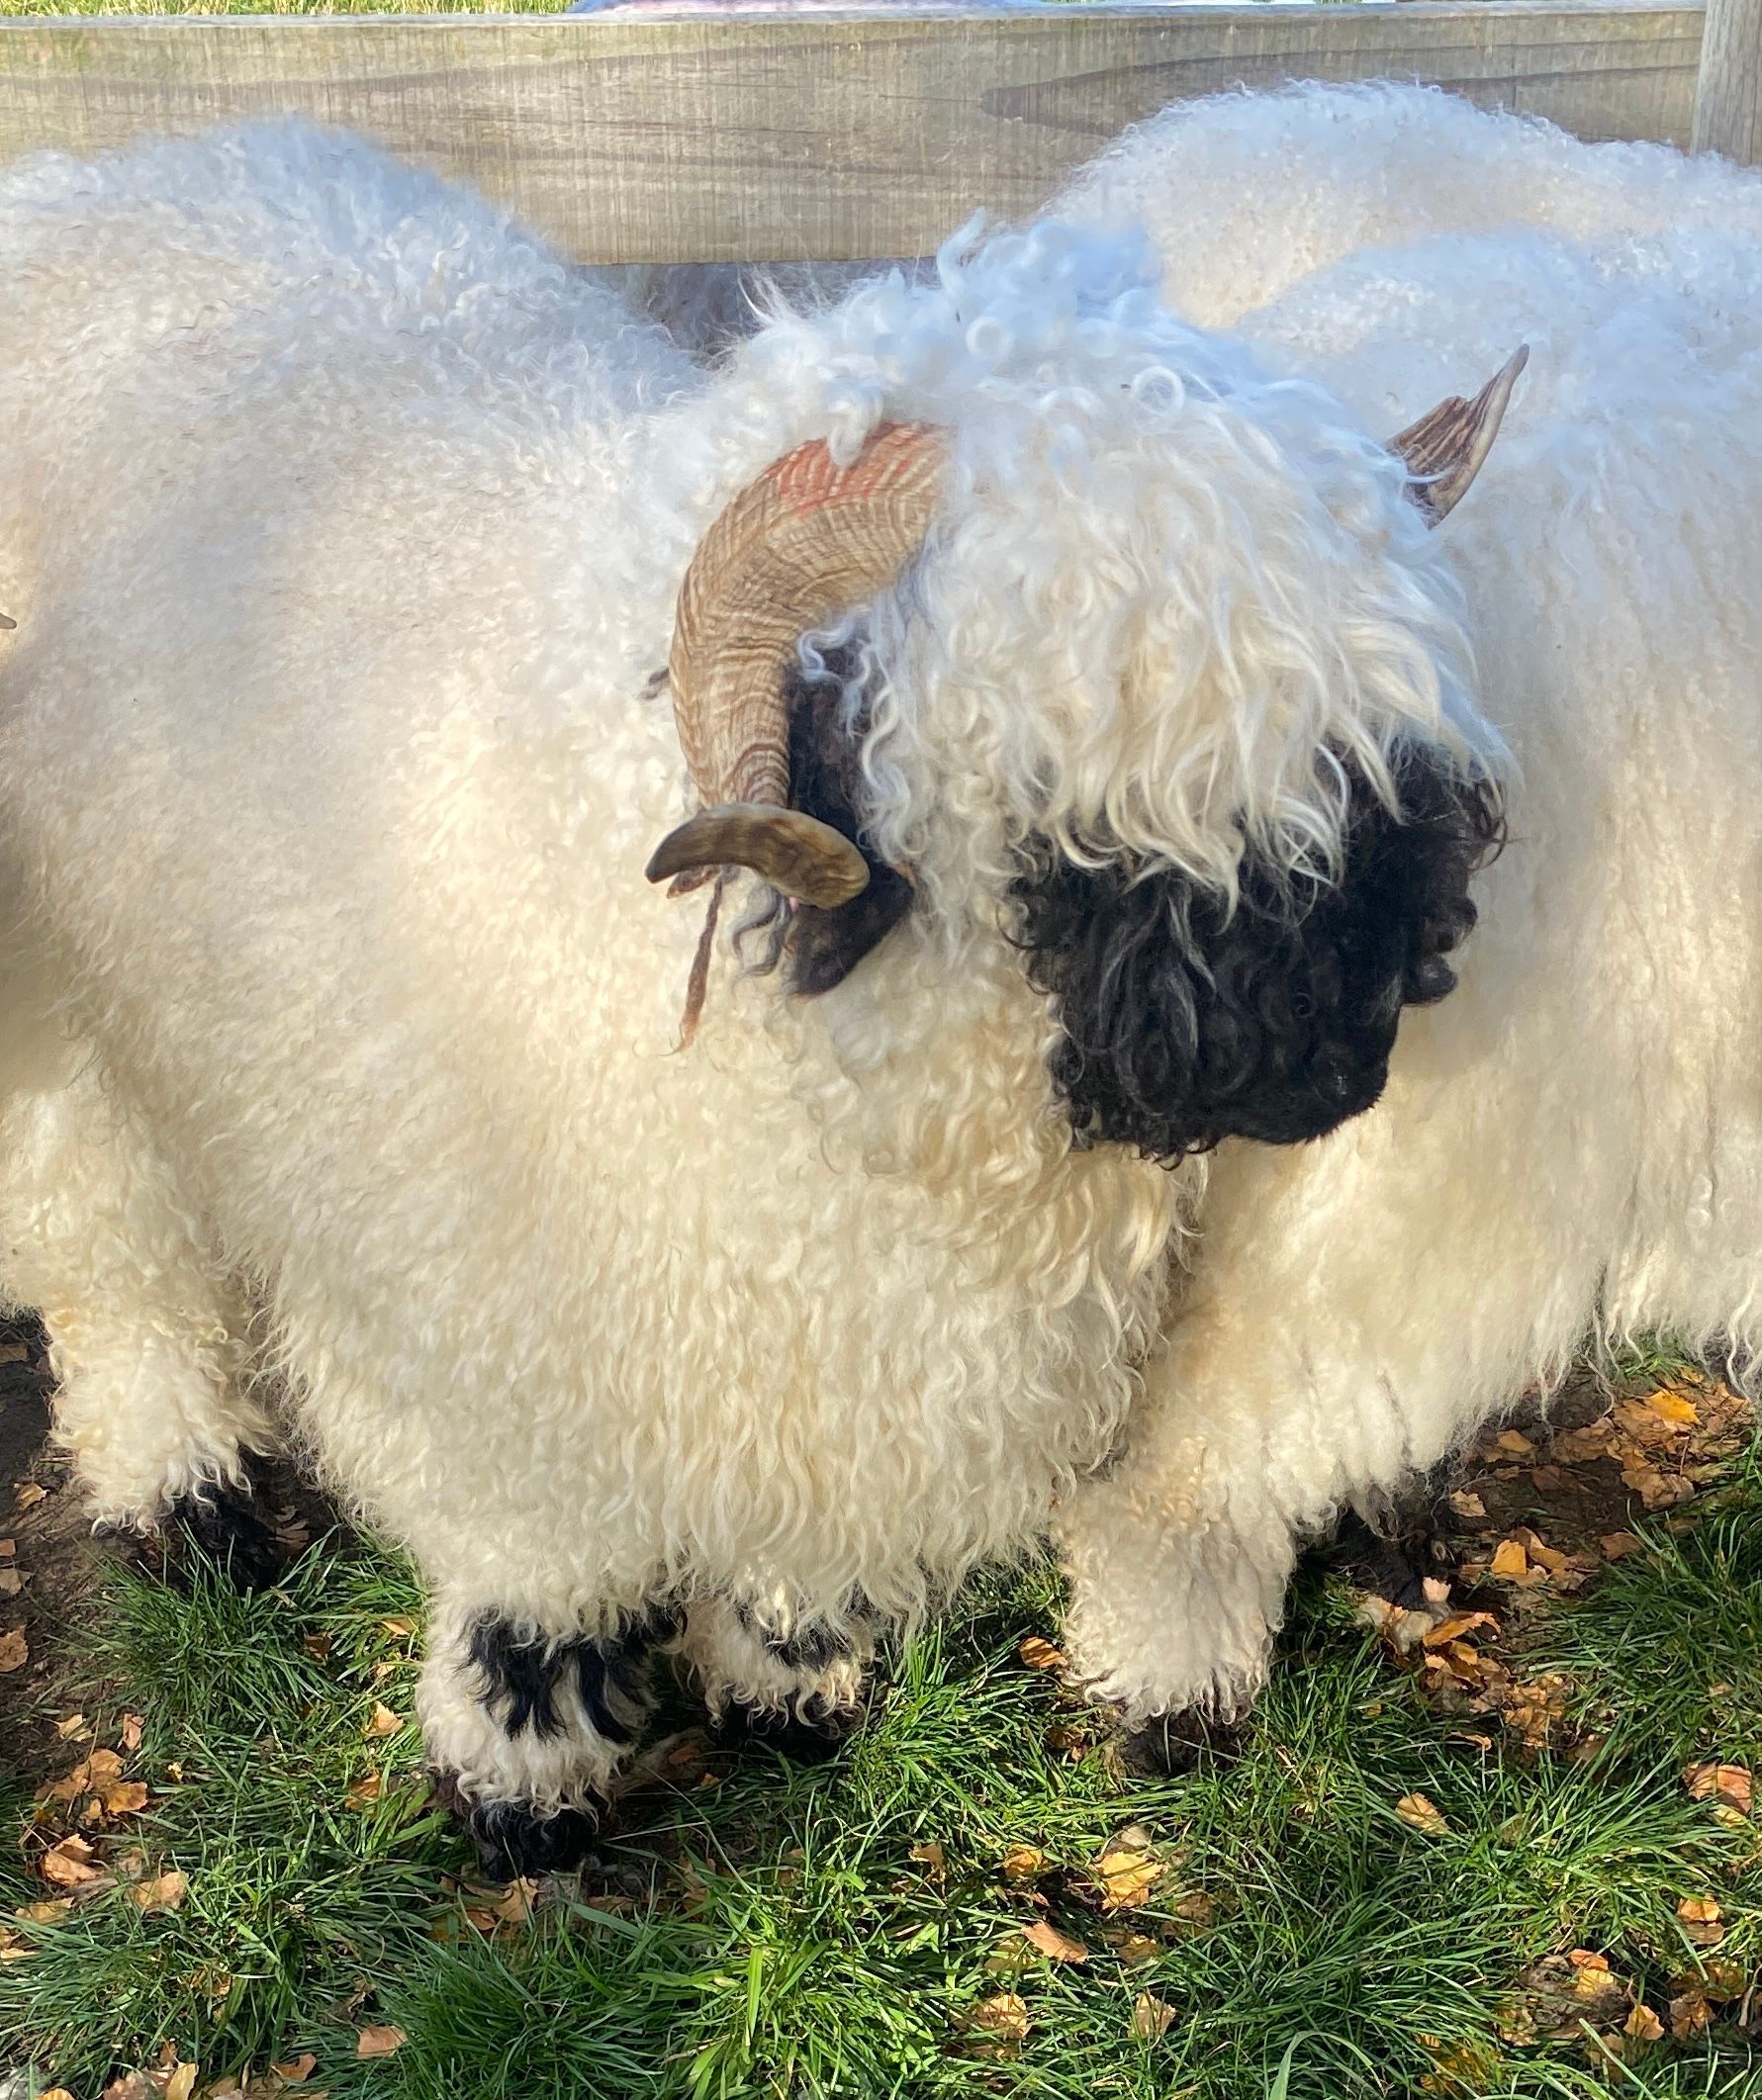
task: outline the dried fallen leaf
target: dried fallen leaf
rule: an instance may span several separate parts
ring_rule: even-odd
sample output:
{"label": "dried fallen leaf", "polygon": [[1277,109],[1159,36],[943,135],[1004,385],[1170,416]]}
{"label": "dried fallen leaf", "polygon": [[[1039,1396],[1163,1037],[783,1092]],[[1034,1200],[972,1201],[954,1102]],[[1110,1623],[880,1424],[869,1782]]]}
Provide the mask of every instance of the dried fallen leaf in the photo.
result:
{"label": "dried fallen leaf", "polygon": [[127,1712],[121,1717],[120,1738],[124,1752],[132,1754],[139,1749],[143,1735],[144,1722],[141,1716],[131,1712]]}
{"label": "dried fallen leaf", "polygon": [[0,1566],[0,1597],[15,1597],[21,1594],[25,1577],[15,1566]]}
{"label": "dried fallen leaf", "polygon": [[1505,1453],[1521,1456],[1530,1454],[1535,1448],[1533,1441],[1522,1432],[1515,1429],[1506,1429],[1498,1434],[1495,1440],[1497,1449]]}
{"label": "dried fallen leaf", "polygon": [[305,2082],[316,2067],[317,2057],[308,2052],[295,2058],[283,2061],[275,2061],[270,2064],[270,2071],[285,2084],[297,2084]]}
{"label": "dried fallen leaf", "polygon": [[1507,1579],[1522,1578],[1529,1571],[1529,1557],[1523,1544],[1515,1538],[1508,1538],[1501,1541],[1495,1551],[1491,1565],[1491,1572],[1496,1578]]}
{"label": "dried fallen leaf", "polygon": [[1656,2013],[1643,2003],[1636,2003],[1623,2024],[1623,2033],[1631,2041],[1646,2046],[1662,2039],[1665,2029]]}
{"label": "dried fallen leaf", "polygon": [[1052,1961],[1074,1963],[1087,1963],[1090,1950],[1081,1942],[1070,1937],[1049,1922],[1042,1920],[1024,1929],[1023,1936],[1032,1946]]}
{"label": "dried fallen leaf", "polygon": [[1499,1624],[1493,1614],[1483,1611],[1455,1614],[1441,1621],[1423,1636],[1424,1645],[1429,1648],[1437,1648],[1461,1639],[1466,1634],[1482,1626],[1490,1627],[1496,1636]]}
{"label": "dried fallen leaf", "polygon": [[47,1489],[36,1483],[16,1483],[15,1488],[15,1502],[18,1508],[22,1510],[31,1508],[47,1498]]}
{"label": "dried fallen leaf", "polygon": [[926,1841],[912,1846],[908,1853],[908,1860],[928,1868],[931,1878],[940,1880],[946,1873],[946,1857],[944,1845],[939,1841]]}
{"label": "dried fallen leaf", "polygon": [[0,1635],[0,1674],[10,1674],[24,1667],[29,1658],[29,1650],[25,1631],[21,1626]]}
{"label": "dried fallen leaf", "polygon": [[1711,2024],[1712,2013],[1708,1999],[1700,1989],[1693,1989],[1670,1999],[1668,2011],[1671,2035],[1679,2042],[1687,2042]]}
{"label": "dried fallen leaf", "polygon": [[84,1715],[80,1713],[72,1713],[55,1723],[55,1733],[63,1741],[77,1740],[89,1736],[91,1731]]}
{"label": "dried fallen leaf", "polygon": [[1677,1904],[1677,1918],[1684,1937],[1693,1945],[1700,1947],[1716,1947],[1724,1937],[1724,1928],[1718,1903],[1711,1898],[1684,1898]]}
{"label": "dried fallen leaf", "polygon": [[148,1787],[142,1782],[116,1782],[104,1788],[101,1798],[106,1815],[115,1816],[137,1813],[145,1807],[148,1797]]}
{"label": "dried fallen leaf", "polygon": [[1661,1390],[1647,1396],[1643,1405],[1666,1421],[1679,1426],[1698,1426],[1702,1418],[1695,1405],[1679,1394]]}
{"label": "dried fallen leaf", "polygon": [[56,1923],[71,1914],[74,1906],[71,1897],[58,1897],[22,1906],[13,1914],[22,1922],[45,1924]]}
{"label": "dried fallen leaf", "polygon": [[1487,1514],[1485,1504],[1479,1496],[1467,1491],[1457,1491],[1450,1494],[1448,1499],[1451,1509],[1457,1516],[1470,1520],[1484,1519]]}
{"label": "dried fallen leaf", "polygon": [[1121,1963],[1128,1967],[1136,1967],[1156,1959],[1162,1953],[1162,1943],[1148,1935],[1136,1932],[1128,1932],[1118,1941],[1115,1951]]}
{"label": "dried fallen leaf", "polygon": [[382,1618],[380,1622],[381,1629],[396,1638],[411,1638],[417,1630],[415,1622],[407,1616],[395,1615]]}
{"label": "dried fallen leaf", "polygon": [[1006,1881],[1017,1885],[1035,1882],[1047,1872],[1048,1856],[1040,1849],[1028,1846],[1012,1846],[1005,1854],[1001,1863],[1001,1873]]}
{"label": "dried fallen leaf", "polygon": [[363,1729],[364,1735],[371,1739],[383,1739],[399,1733],[404,1724],[399,1715],[385,1703],[375,1699],[369,1719]]}
{"label": "dried fallen leaf", "polygon": [[1426,1834],[1435,1836],[1446,1834],[1449,1826],[1443,1814],[1427,1795],[1415,1792],[1402,1797],[1396,1804],[1396,1812],[1403,1821]]}
{"label": "dried fallen leaf", "polygon": [[187,1875],[179,1870],[171,1870],[158,1876],[140,1881],[132,1891],[134,1899],[144,1912],[151,1914],[178,1910],[186,1899],[189,1885]]}
{"label": "dried fallen leaf", "polygon": [[1702,1801],[1713,1800],[1746,1814],[1750,1813],[1753,1803],[1753,1779],[1748,1767],[1733,1764],[1706,1763],[1685,1767],[1683,1778],[1692,1798]]}
{"label": "dried fallen leaf", "polygon": [[1095,1871],[1103,1890],[1101,1908],[1107,1914],[1139,1906],[1167,1870],[1144,1849],[1115,1849],[1103,1855]]}
{"label": "dried fallen leaf", "polygon": [[1167,2033],[1176,2019],[1175,2010],[1164,2001],[1148,1992],[1142,1992],[1135,1999],[1131,2026],[1134,2036],[1143,2041],[1153,2041]]}
{"label": "dried fallen leaf", "polygon": [[72,1888],[104,1878],[99,1870],[91,1864],[95,1856],[91,1847],[77,1837],[69,1837],[43,1856],[39,1863],[44,1877],[56,1886]]}
{"label": "dried fallen leaf", "polygon": [[179,2062],[172,2070],[162,2089],[162,2100],[191,2100],[199,2068],[197,2062]]}
{"label": "dried fallen leaf", "polygon": [[1003,1992],[978,2001],[962,2015],[962,2025],[1001,2040],[1018,2041],[1027,2035],[1031,2023],[1027,2003],[1015,1992]]}
{"label": "dried fallen leaf", "polygon": [[356,2054],[358,2058],[373,2058],[390,2056],[403,2047],[408,2038],[404,2030],[394,2025],[369,2025],[358,2032]]}
{"label": "dried fallen leaf", "polygon": [[1066,1663],[1065,1653],[1050,1642],[1037,1635],[1028,1635],[1019,1643],[1018,1653],[1020,1660],[1032,1670],[1051,1671],[1063,1669]]}

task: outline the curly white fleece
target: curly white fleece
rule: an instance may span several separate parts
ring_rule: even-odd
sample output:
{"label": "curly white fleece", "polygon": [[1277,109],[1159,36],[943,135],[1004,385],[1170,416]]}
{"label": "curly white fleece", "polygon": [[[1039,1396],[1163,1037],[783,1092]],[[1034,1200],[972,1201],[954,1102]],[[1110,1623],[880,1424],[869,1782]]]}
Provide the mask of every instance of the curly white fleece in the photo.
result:
{"label": "curly white fleece", "polygon": [[[1140,237],[1052,228],[950,244],[935,284],[874,283],[823,316],[780,320],[709,381],[600,287],[571,276],[478,203],[343,138],[270,126],[81,164],[46,157],[0,173],[8,337],[0,377],[0,929],[7,970],[0,1282],[47,1312],[62,1381],[59,1420],[105,1516],[148,1522],[261,1432],[256,1377],[285,1380],[302,1435],[338,1488],[415,1552],[438,1596],[425,1712],[433,1751],[477,1785],[554,1802],[601,1778],[613,1753],[579,1730],[495,1772],[462,1659],[479,1610],[554,1636],[606,1626],[654,1593],[786,1599],[786,1616],[914,1611],[979,1558],[1017,1548],[1115,1439],[1157,1325],[1183,1181],[1112,1150],[1075,1153],[1046,1075],[1052,1026],[1001,927],[1014,847],[1030,833],[1232,880],[1244,830],[1292,867],[1331,861],[1342,801],[1323,744],[1376,775],[1397,736],[1498,760],[1467,693],[1457,593],[1368,421],[1166,313]],[[667,698],[652,689],[682,570],[709,518],[768,462],[810,435],[847,453],[886,417],[932,420],[948,433],[946,497],[923,557],[871,619],[873,836],[920,874],[919,908],[844,986],[807,1005],[719,961],[704,1027],[688,1054],[674,1041],[698,917],[643,882],[646,852],[689,803]]]}

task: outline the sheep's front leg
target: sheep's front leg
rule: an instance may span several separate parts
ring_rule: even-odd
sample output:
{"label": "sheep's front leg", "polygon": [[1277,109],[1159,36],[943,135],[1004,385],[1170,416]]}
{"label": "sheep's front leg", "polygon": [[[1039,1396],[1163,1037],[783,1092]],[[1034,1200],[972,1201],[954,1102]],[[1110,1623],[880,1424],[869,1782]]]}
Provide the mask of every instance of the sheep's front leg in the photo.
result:
{"label": "sheep's front leg", "polygon": [[875,1628],[866,1613],[840,1613],[836,1621],[782,1605],[777,1598],[724,1596],[696,1602],[689,1611],[681,1648],[714,1720],[807,1762],[826,1755],[859,1726],[864,1714],[866,1676],[874,1652]]}
{"label": "sheep's front leg", "polygon": [[650,1651],[657,1627],[625,1622],[608,1634],[547,1628],[476,1602],[445,1598],[436,1604],[417,1704],[428,1760],[494,1874],[535,1874],[577,1866],[597,1836],[619,1768],[635,1745],[650,1707]]}
{"label": "sheep's front leg", "polygon": [[1351,1505],[1365,1509],[1446,1456],[1470,1430],[1564,1366],[1595,1302],[1602,1251],[1599,1219],[1615,1206],[1599,1187],[1564,1205],[1551,1178],[1532,1169],[1557,1108],[1538,1085],[1527,1124],[1491,1080],[1478,1094],[1466,1084],[1437,1090],[1437,1100],[1394,1088],[1382,1107],[1314,1147],[1221,1152],[1214,1168],[1193,1275],[1132,1413],[1125,1452],[1110,1472],[1084,1483],[1060,1513],[1059,1528],[1073,1587],[1066,1646],[1081,1676],[1136,1720],[1192,1712],[1232,1719],[1252,1702],[1262,1682],[1298,1546]]}
{"label": "sheep's front leg", "polygon": [[186,1529],[247,1581],[266,1579],[280,1565],[280,1549],[252,1504],[248,1456],[271,1447],[273,1427],[252,1394],[242,1341],[247,1310],[206,1243],[204,1229],[133,1114],[103,1088],[93,1059],[63,1052],[68,1064],[52,1081],[13,1096],[0,1119],[0,1298],[42,1312],[56,1382],[54,1435],[70,1451],[100,1526],[138,1536]]}

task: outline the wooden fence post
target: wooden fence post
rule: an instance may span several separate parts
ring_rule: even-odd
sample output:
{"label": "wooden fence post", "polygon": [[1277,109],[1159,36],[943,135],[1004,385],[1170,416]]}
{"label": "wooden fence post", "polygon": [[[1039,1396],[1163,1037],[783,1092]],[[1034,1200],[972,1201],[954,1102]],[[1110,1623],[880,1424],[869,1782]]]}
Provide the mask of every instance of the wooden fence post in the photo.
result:
{"label": "wooden fence post", "polygon": [[1707,0],[1705,31],[1698,79],[1692,145],[1696,151],[1716,151],[1744,164],[1762,164],[1762,0]]}

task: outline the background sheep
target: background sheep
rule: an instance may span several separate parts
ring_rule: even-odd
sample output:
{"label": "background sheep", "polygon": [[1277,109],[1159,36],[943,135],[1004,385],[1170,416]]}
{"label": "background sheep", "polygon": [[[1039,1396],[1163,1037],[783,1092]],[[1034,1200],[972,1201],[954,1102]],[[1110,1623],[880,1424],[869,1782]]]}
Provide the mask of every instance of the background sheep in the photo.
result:
{"label": "background sheep", "polygon": [[[1042,230],[945,254],[936,286],[872,285],[821,317],[777,322],[707,384],[599,287],[577,283],[471,201],[352,145],[289,127],[78,164],[44,158],[0,177],[13,350],[0,381],[0,576],[15,628],[0,660],[0,851],[7,958],[4,1288],[46,1312],[62,1386],[57,1418],[107,1522],[149,1527],[240,1481],[267,1427],[254,1375],[279,1374],[301,1437],[339,1489],[417,1556],[434,1589],[422,1713],[429,1751],[506,1860],[564,1857],[641,1721],[644,1643],[673,1619],[713,1699],[847,1712],[875,1618],[912,1616],[979,1558],[1019,1547],[1118,1432],[1155,1328],[1184,1190],[1153,1161],[1241,1129],[1313,1136],[1376,1095],[1404,1000],[1437,997],[1488,836],[1498,746],[1469,701],[1450,583],[1397,459],[1315,389],[1266,383],[1250,357],[1169,318],[1135,238]],[[797,909],[761,888],[744,916],[772,972],[743,975],[642,872],[657,838],[688,879],[714,844],[795,883]],[[712,965],[697,1041],[674,1054],[695,958]],[[868,610],[797,653],[796,638],[856,597]]]}
{"label": "background sheep", "polygon": [[1348,1501],[1371,1513],[1526,1389],[1557,1381],[1587,1329],[1614,1337],[1660,1329],[1754,1364],[1762,1252],[1762,1082],[1751,1020],[1762,1001],[1762,617],[1753,583],[1762,565],[1762,178],[1650,147],[1586,147],[1540,126],[1478,115],[1439,96],[1383,89],[1224,100],[1150,126],[1076,185],[1075,208],[1150,222],[1181,308],[1238,328],[1272,366],[1337,389],[1364,418],[1398,416],[1443,375],[1522,336],[1533,355],[1486,483],[1444,530],[1467,595],[1482,705],[1516,754],[1506,854],[1474,886],[1481,926],[1460,956],[1458,993],[1406,1025],[1379,1111],[1299,1151],[1223,1145],[1211,1165],[1191,1277],[1131,1421],[1129,1452],[1112,1477],[1082,1487],[1063,1520],[1076,1590],[1068,1640],[1080,1670],[1138,1713],[1241,1709],[1259,1684],[1297,1542]]}

